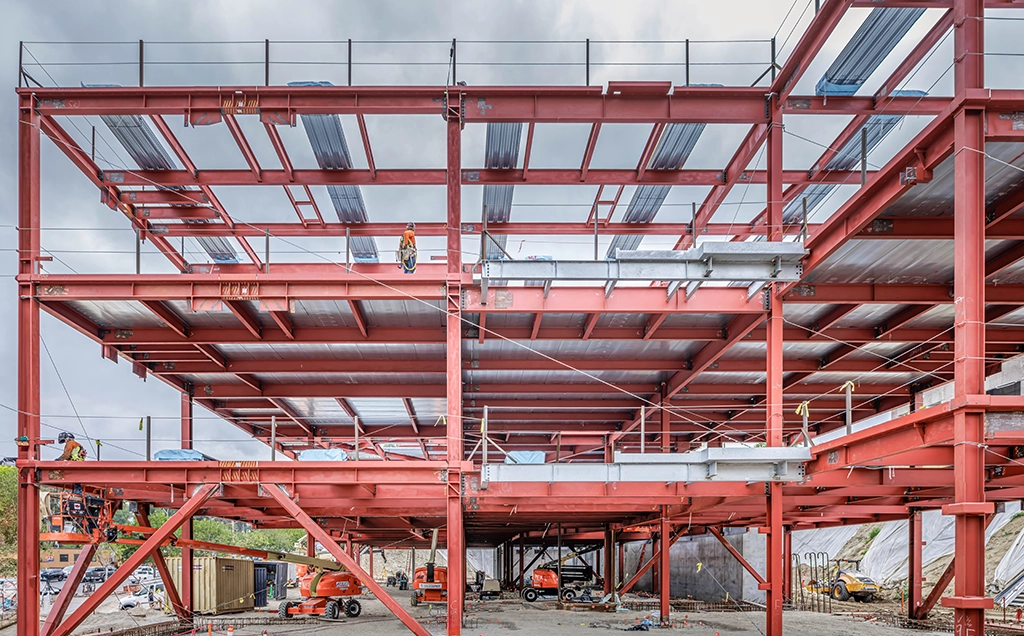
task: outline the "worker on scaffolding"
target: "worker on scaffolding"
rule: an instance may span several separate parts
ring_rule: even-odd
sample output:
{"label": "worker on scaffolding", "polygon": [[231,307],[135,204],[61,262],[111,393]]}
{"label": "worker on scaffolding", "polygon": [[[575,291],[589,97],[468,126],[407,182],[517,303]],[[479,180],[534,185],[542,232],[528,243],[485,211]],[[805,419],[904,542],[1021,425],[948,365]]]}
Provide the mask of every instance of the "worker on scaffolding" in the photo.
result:
{"label": "worker on scaffolding", "polygon": [[62,455],[56,461],[84,461],[87,454],[86,449],[76,441],[74,435],[68,432],[61,432],[58,437],[58,443],[64,443],[64,450]]}
{"label": "worker on scaffolding", "polygon": [[398,252],[399,267],[407,274],[411,274],[415,272],[418,258],[415,234],[415,223],[409,222],[402,236]]}

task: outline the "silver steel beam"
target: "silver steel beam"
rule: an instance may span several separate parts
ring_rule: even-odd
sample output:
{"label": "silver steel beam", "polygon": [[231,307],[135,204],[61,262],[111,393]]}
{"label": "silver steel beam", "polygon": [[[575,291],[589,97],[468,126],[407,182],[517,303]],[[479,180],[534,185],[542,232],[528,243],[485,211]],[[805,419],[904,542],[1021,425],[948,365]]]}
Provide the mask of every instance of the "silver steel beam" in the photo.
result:
{"label": "silver steel beam", "polygon": [[810,450],[805,447],[767,448],[712,448],[686,453],[615,454],[615,463],[607,464],[565,463],[539,464],[489,464],[482,467],[482,482],[684,482],[762,482],[773,481],[798,482],[804,480],[804,463],[810,460]]}
{"label": "silver steel beam", "polygon": [[803,243],[783,242],[708,242],[695,249],[683,251],[634,251],[618,250],[616,259],[605,261],[525,260],[484,262],[481,267],[480,279],[586,281],[634,281],[769,282],[776,281],[787,282],[799,280],[801,273],[800,261],[804,255]]}

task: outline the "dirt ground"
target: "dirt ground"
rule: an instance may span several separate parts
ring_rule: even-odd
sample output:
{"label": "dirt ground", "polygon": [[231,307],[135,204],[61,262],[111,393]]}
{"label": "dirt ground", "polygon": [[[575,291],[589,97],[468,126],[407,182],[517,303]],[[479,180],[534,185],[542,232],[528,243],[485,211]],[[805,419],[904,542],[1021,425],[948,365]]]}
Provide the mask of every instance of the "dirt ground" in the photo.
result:
{"label": "dirt ground", "polygon": [[[620,612],[612,614],[592,612],[572,612],[555,609],[552,602],[531,603],[507,601],[468,602],[464,633],[468,636],[486,636],[516,632],[527,634],[591,635],[624,630],[651,615],[640,612]],[[367,598],[361,600],[363,610],[360,617],[313,625],[283,624],[260,626],[237,626],[233,632],[238,636],[260,636],[265,628],[269,636],[289,634],[316,634],[324,636],[355,634],[370,636],[408,633],[379,600]],[[890,627],[862,616],[854,617],[793,611],[784,616],[786,634],[813,636],[883,636],[912,633],[921,636],[939,632],[912,631]],[[696,613],[674,613],[672,631],[703,636],[756,636],[764,633],[764,616],[762,612]],[[167,620],[167,616],[155,611],[140,610],[127,612],[119,610],[115,601],[110,599],[92,616],[88,618],[76,634],[94,634]],[[433,634],[444,634],[444,607],[421,606],[414,608],[408,606],[408,592],[393,592],[403,605]],[[226,619],[277,616],[275,611],[250,612],[222,617]],[[14,626],[0,630],[0,636],[15,636]],[[77,598],[72,609],[82,602]],[[655,627],[652,631],[666,631]]]}

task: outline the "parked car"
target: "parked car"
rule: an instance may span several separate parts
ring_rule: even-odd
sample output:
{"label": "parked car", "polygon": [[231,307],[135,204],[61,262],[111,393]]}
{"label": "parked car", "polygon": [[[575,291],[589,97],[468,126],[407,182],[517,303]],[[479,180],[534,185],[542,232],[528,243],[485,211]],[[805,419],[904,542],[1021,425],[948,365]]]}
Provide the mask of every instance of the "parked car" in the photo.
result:
{"label": "parked car", "polygon": [[139,566],[133,573],[134,577],[141,581],[147,579],[156,578],[156,572],[152,566]]}
{"label": "parked car", "polygon": [[112,566],[95,566],[87,569],[87,570],[83,577],[83,582],[90,583],[103,582],[112,575],[116,568]]}
{"label": "parked car", "polygon": [[67,575],[62,568],[45,568],[40,571],[40,579],[43,581],[51,581],[49,582],[64,581],[67,577]]}
{"label": "parked car", "polygon": [[120,609],[125,610],[140,607],[145,607],[151,609],[156,609],[161,608],[165,595],[163,582],[159,580],[144,581],[139,590],[126,597],[121,598],[120,603]]}

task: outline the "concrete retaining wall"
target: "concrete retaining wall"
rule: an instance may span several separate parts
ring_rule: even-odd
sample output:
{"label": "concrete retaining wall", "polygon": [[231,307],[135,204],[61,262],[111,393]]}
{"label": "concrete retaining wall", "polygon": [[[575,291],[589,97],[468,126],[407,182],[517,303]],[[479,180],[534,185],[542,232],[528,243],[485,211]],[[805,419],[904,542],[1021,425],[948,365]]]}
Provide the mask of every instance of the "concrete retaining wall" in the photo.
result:
{"label": "concrete retaining wall", "polygon": [[[670,551],[671,581],[671,596],[713,602],[723,601],[728,593],[729,599],[750,601],[764,603],[765,593],[757,589],[757,582],[712,535],[680,538]],[[727,540],[761,573],[765,570],[765,537],[752,531],[741,534],[726,535]],[[657,544],[648,542],[645,550],[642,543],[626,544],[625,563],[626,573],[636,572],[642,551],[645,563],[657,548]],[[638,591],[651,592],[652,573],[648,571],[633,588]],[[698,561],[702,565],[698,573]]]}

